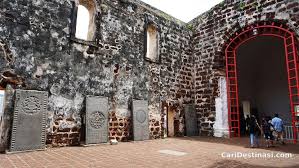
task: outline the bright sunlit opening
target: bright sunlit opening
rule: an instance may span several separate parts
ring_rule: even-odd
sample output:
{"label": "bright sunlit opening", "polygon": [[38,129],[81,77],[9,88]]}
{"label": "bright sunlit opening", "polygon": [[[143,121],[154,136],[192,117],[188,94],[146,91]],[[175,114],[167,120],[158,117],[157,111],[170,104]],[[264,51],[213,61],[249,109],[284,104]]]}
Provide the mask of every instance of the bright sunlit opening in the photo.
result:
{"label": "bright sunlit opening", "polygon": [[75,33],[76,38],[84,40],[87,40],[88,35],[89,25],[90,16],[89,12],[87,8],[81,5],[79,5],[78,8],[77,16],[76,31],[76,35]]}
{"label": "bright sunlit opening", "polygon": [[166,13],[178,19],[187,23],[201,14],[207,11],[213,7],[214,6],[223,1],[224,0],[140,0]]}

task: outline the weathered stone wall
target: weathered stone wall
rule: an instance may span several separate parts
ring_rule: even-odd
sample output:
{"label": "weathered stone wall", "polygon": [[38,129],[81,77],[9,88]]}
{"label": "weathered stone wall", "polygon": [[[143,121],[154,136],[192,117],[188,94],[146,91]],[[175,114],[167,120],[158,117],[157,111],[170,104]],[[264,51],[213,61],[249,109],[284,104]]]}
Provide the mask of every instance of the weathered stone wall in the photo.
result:
{"label": "weathered stone wall", "polygon": [[[149,101],[150,129],[151,138],[160,138],[162,127],[161,116],[161,102],[164,101],[177,107],[177,113],[181,112],[183,104],[192,102],[192,65],[190,41],[191,32],[186,25],[155,9],[141,2],[133,0],[104,0],[96,2],[95,24],[96,28],[94,40],[89,42],[76,39],[71,35],[74,4],[72,0],[54,0],[50,1],[38,0],[2,0],[0,8],[0,42],[6,42],[4,49],[11,52],[9,56],[14,58],[13,63],[4,65],[5,55],[1,53],[1,73],[9,71],[14,80],[6,83],[23,89],[42,90],[49,92],[47,143],[54,146],[75,145],[79,144],[82,124],[85,110],[85,99],[86,95],[105,96],[109,98],[110,120],[109,127],[110,137],[125,141],[132,139],[132,132],[131,105],[132,99],[144,99]],[[145,17],[157,25],[159,32],[159,51],[160,63],[152,63],[144,60]],[[179,114],[177,120],[182,121],[183,115]],[[4,89],[6,84],[1,85]]]}
{"label": "weathered stone wall", "polygon": [[298,0],[225,0],[207,12],[198,17],[188,24],[194,28],[194,31],[192,41],[194,47],[193,56],[195,60],[195,64],[194,71],[196,72],[195,79],[195,83],[194,87],[196,91],[195,96],[196,108],[198,116],[201,133],[203,135],[213,135],[213,130],[212,129],[215,118],[215,98],[218,97],[218,78],[225,75],[225,62],[224,45],[235,32],[240,30],[245,27],[257,22],[268,21],[279,22],[289,28],[299,36],[299,4]]}
{"label": "weathered stone wall", "polygon": [[[224,45],[235,32],[254,23],[264,21],[273,21],[282,23],[299,35],[299,5],[297,0],[226,0],[192,21],[187,25],[137,0],[97,0],[95,4],[95,29],[92,41],[77,40],[73,35],[74,6],[80,1],[70,0],[63,1],[57,0],[48,1],[38,0],[29,1],[25,0],[3,0],[0,11],[0,62],[1,78],[0,86],[4,89],[7,85],[17,88],[49,91],[49,96],[47,138],[47,143],[54,146],[76,145],[85,139],[80,136],[84,131],[85,96],[90,95],[109,97],[109,138],[124,141],[131,140],[133,135],[132,124],[132,99],[147,99],[149,103],[149,126],[151,138],[160,138],[164,132],[162,116],[163,107],[170,107],[175,113],[175,135],[184,135],[184,117],[183,106],[187,103],[195,103],[202,135],[212,135],[212,129],[215,118],[215,99],[218,95],[218,78],[225,75]],[[145,29],[148,22],[153,23],[157,28],[159,36],[159,62],[145,61]],[[10,137],[0,137],[6,139]]]}

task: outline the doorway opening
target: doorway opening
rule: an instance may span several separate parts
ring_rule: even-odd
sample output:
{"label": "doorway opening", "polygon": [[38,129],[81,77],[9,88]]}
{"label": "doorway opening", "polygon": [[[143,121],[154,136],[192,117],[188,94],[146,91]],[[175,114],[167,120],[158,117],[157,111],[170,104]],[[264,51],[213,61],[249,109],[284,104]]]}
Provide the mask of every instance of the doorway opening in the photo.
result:
{"label": "doorway opening", "polygon": [[163,136],[164,138],[169,137],[174,137],[175,135],[175,125],[176,127],[175,118],[175,108],[174,108],[171,106],[169,106],[165,103],[164,102],[162,106],[163,108],[163,116],[162,120],[164,124],[163,125]]}
{"label": "doorway opening", "polygon": [[168,108],[167,115],[167,137],[173,137],[174,135],[174,116],[175,118],[174,114],[174,110],[172,108]]}
{"label": "doorway opening", "polygon": [[244,115],[249,111],[258,117],[271,116],[275,113],[279,113],[285,121],[290,123],[292,130],[293,142],[297,143],[297,134],[299,130],[297,126],[299,122],[298,116],[299,112],[299,92],[298,59],[295,35],[281,24],[272,22],[264,22],[249,26],[235,33],[234,37],[230,38],[225,50],[226,62],[227,100],[228,98],[228,117],[230,137],[236,136],[240,138],[241,132],[241,121]]}
{"label": "doorway opening", "polygon": [[244,135],[246,126],[245,120],[246,116],[254,115],[261,124],[262,117],[268,117],[273,118],[276,113],[283,119],[285,125],[292,126],[292,118],[290,114],[290,104],[288,92],[288,86],[287,71],[284,54],[285,54],[284,47],[284,42],[282,39],[270,36],[260,36],[240,46],[237,50],[237,75],[239,88],[240,116],[240,127],[241,135]]}

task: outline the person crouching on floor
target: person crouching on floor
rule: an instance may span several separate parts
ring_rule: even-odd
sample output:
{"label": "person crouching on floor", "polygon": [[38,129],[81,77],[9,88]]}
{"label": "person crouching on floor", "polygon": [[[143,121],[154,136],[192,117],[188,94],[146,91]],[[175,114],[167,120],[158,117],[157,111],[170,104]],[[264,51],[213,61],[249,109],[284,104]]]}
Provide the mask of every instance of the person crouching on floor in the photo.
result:
{"label": "person crouching on floor", "polygon": [[262,121],[262,130],[264,135],[265,141],[266,139],[266,144],[267,148],[271,146],[273,146],[273,139],[274,139],[272,134],[273,130],[273,127],[271,123],[271,119],[265,118],[263,118]]}

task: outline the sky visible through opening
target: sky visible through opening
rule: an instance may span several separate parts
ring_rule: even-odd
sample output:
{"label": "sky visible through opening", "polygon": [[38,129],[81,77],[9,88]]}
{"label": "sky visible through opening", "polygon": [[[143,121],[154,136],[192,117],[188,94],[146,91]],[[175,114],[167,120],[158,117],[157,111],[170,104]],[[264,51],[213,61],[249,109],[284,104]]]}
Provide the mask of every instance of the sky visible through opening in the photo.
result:
{"label": "sky visible through opening", "polygon": [[[201,14],[207,11],[222,1],[223,0],[140,0],[168,14],[182,21],[187,23]],[[84,6],[80,5],[78,7],[77,23],[76,28],[76,34],[75,36],[80,39],[87,40],[88,31],[89,25],[89,12]]]}
{"label": "sky visible through opening", "polygon": [[87,40],[88,31],[89,25],[89,12],[87,8],[81,5],[79,5],[78,8],[77,17],[76,34],[75,33],[76,38],[82,39],[83,40]]}
{"label": "sky visible through opening", "polygon": [[224,0],[140,0],[166,13],[182,21],[187,23],[201,14],[207,11],[213,7],[214,6],[223,1]]}

